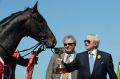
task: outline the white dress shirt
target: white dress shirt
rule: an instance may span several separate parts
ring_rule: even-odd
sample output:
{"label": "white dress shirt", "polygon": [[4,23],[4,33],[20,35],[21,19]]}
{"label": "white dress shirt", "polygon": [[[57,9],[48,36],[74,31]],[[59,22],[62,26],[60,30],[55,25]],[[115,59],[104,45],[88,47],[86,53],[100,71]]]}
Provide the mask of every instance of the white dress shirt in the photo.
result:
{"label": "white dress shirt", "polygon": [[[75,54],[70,54],[70,61],[71,62],[74,60]],[[65,53],[64,58],[63,62],[64,60],[64,63],[68,54],[69,56],[69,54]],[[70,72],[68,75],[68,79],[72,79],[71,74]],[[62,73],[60,78],[61,79],[62,79]]]}
{"label": "white dress shirt", "polygon": [[[94,61],[95,61],[97,53],[97,50],[95,50],[87,52],[90,53],[92,52],[93,53]],[[90,59],[90,54],[88,54],[89,56]]]}

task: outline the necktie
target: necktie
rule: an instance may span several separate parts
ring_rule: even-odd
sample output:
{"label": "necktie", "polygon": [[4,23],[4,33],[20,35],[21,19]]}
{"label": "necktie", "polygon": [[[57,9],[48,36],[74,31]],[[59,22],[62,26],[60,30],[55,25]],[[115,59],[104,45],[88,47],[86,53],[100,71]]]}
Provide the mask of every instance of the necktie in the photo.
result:
{"label": "necktie", "polygon": [[[68,73],[63,73],[62,75],[62,79],[68,79]],[[66,60],[65,58],[65,63],[70,63],[70,56],[72,55],[67,55]]]}
{"label": "necktie", "polygon": [[90,73],[91,75],[93,70],[94,64],[94,56],[93,58],[94,54],[92,53],[90,53],[89,61],[90,69]]}

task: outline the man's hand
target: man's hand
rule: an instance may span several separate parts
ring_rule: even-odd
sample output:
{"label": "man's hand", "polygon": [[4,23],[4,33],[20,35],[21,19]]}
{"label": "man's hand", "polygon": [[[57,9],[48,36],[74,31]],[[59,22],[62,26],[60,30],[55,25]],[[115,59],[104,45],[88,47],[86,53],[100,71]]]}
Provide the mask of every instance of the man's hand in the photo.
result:
{"label": "man's hand", "polygon": [[61,58],[57,58],[56,62],[58,63],[56,64],[62,64],[62,62],[63,62]]}

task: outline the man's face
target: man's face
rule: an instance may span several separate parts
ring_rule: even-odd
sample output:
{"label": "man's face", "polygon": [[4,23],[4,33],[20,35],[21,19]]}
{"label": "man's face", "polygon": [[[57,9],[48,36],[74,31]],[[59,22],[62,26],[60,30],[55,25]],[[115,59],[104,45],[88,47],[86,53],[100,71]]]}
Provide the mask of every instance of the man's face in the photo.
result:
{"label": "man's face", "polygon": [[71,39],[66,38],[64,41],[64,47],[66,52],[69,53],[73,52],[75,47],[75,44],[73,40]]}
{"label": "man's face", "polygon": [[86,37],[86,39],[84,41],[86,49],[86,50],[91,51],[94,49],[95,49],[96,45],[95,47],[94,41],[94,37],[90,36]]}

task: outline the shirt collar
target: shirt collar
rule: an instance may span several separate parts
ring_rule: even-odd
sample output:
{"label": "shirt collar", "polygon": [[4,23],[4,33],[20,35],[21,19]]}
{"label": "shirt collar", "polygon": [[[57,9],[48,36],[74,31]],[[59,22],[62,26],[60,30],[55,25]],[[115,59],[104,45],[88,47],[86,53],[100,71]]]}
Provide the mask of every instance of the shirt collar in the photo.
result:
{"label": "shirt collar", "polygon": [[97,50],[95,49],[91,51],[88,51],[88,55],[89,54],[92,52],[95,56],[97,54]]}

